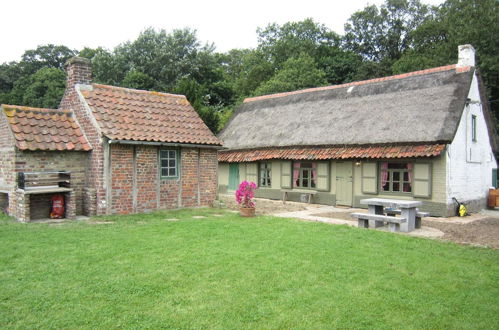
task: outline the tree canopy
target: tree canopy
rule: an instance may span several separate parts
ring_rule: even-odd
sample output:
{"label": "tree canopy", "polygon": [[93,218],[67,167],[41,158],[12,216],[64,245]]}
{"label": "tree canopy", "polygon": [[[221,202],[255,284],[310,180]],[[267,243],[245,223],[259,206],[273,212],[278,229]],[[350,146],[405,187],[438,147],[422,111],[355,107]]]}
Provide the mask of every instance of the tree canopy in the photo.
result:
{"label": "tree canopy", "polygon": [[352,14],[345,24],[345,35],[339,35],[323,24],[310,19],[282,24],[271,23],[257,29],[258,45],[253,49],[233,49],[223,53],[216,53],[214,44],[200,43],[195,30],[186,28],[169,31],[146,28],[136,39],[125,42],[111,50],[100,47],[73,50],[63,45],[42,45],[23,54],[20,61],[0,64],[0,102],[31,106],[56,107],[64,90],[64,63],[75,54],[92,60],[94,82],[132,88],[184,94],[214,133],[221,129],[235,107],[246,97],[379,77],[453,63],[457,62],[457,45],[472,44],[476,50],[478,65],[488,88],[488,95],[494,114],[499,115],[499,16],[499,0],[448,0],[435,8],[416,0],[387,0],[379,6],[370,5]]}

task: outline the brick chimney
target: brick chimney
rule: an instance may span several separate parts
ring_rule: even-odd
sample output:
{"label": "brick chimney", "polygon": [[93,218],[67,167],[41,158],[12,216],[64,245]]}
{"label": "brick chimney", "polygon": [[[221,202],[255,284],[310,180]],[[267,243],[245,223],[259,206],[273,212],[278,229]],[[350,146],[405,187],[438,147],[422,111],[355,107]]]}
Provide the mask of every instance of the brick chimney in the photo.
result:
{"label": "brick chimney", "polygon": [[459,45],[458,48],[458,60],[457,67],[475,66],[475,50],[472,45],[468,44],[464,44],[466,45]]}
{"label": "brick chimney", "polygon": [[91,61],[88,59],[80,57],[72,57],[66,62],[67,80],[67,88],[73,88],[77,84],[91,84],[92,77],[91,70]]}

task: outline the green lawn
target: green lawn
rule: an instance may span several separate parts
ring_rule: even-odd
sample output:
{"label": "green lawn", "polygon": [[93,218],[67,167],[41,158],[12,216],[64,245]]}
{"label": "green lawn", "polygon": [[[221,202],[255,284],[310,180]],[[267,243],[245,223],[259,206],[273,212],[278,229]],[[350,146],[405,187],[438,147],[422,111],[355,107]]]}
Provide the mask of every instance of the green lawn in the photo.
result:
{"label": "green lawn", "polygon": [[[223,211],[203,209],[166,212],[143,215],[102,217],[94,220],[116,222],[111,224],[68,223],[60,225],[14,223],[4,218],[0,220],[0,328],[295,328],[497,328],[499,321],[499,251],[458,245],[376,231],[269,217],[246,219],[232,213],[224,213],[223,217],[212,216]],[[193,219],[192,215],[207,215],[206,219]],[[181,221],[166,221],[176,217]]]}

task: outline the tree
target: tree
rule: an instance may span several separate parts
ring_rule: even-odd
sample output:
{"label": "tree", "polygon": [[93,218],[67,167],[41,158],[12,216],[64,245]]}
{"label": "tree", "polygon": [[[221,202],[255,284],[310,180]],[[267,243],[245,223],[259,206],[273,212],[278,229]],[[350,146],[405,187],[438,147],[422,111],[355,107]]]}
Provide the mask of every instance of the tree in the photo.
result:
{"label": "tree", "polygon": [[300,57],[302,54],[306,54],[314,59],[317,67],[324,72],[327,80],[330,84],[336,84],[351,80],[356,69],[361,62],[361,58],[352,52],[341,49],[341,37],[323,24],[318,23],[309,18],[302,21],[296,22],[288,22],[281,26],[277,24],[270,24],[264,29],[258,29],[259,41],[258,49],[262,52],[263,56],[271,63],[275,71],[279,71],[288,59]]}
{"label": "tree", "polygon": [[471,44],[476,50],[477,64],[484,78],[492,108],[499,119],[499,23],[499,2],[495,0],[448,0],[437,9],[433,18],[426,21],[414,30],[411,36],[413,43],[413,48],[408,51],[397,61],[393,65],[393,71],[399,73],[427,68],[442,65],[456,63],[458,45]]}
{"label": "tree", "polygon": [[64,92],[66,79],[65,74],[61,69],[45,67],[42,68],[32,75],[18,79],[15,83],[9,97],[9,103],[13,104],[46,108],[57,108]]}
{"label": "tree", "polygon": [[154,79],[144,73],[137,70],[132,70],[127,72],[123,80],[121,85],[124,87],[134,88],[135,89],[150,90],[154,87],[155,83]]}
{"label": "tree", "polygon": [[39,46],[35,49],[25,51],[19,64],[21,66],[24,75],[32,74],[45,67],[63,70],[68,59],[76,55],[78,52],[62,45],[47,44]]}
{"label": "tree", "polygon": [[273,77],[268,81],[264,83],[255,91],[255,95],[262,95],[296,90],[305,88],[321,86],[327,84],[325,77],[325,73],[321,70],[317,68],[313,58],[306,54],[302,54],[298,57],[289,59],[283,64],[283,68]]}
{"label": "tree", "polygon": [[387,0],[379,9],[374,5],[366,6],[363,10],[356,12],[350,17],[345,25],[345,29],[344,44],[346,48],[359,54],[367,60],[374,61],[380,63],[384,61],[390,63],[400,58],[405,51],[411,47],[412,41],[410,32],[432,17],[432,12],[430,8],[422,3],[418,0]]}

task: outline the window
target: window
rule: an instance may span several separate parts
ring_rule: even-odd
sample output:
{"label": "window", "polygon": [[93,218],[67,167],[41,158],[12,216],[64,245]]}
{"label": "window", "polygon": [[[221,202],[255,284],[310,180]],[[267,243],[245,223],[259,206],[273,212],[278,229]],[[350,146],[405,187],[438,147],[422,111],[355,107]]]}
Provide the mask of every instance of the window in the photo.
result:
{"label": "window", "polygon": [[412,163],[392,162],[382,162],[381,165],[380,185],[383,192],[391,192],[412,193]]}
{"label": "window", "polygon": [[317,168],[317,163],[313,162],[295,162],[293,165],[293,187],[314,189],[316,188]]}
{"label": "window", "polygon": [[177,150],[160,150],[160,173],[162,178],[176,178],[178,175],[178,169]]}
{"label": "window", "polygon": [[269,162],[263,162],[259,164],[259,175],[260,173],[259,182],[259,186],[262,187],[271,187],[271,163]]}
{"label": "window", "polygon": [[472,141],[475,142],[477,141],[477,124],[476,115],[472,115],[471,120],[471,131]]}

